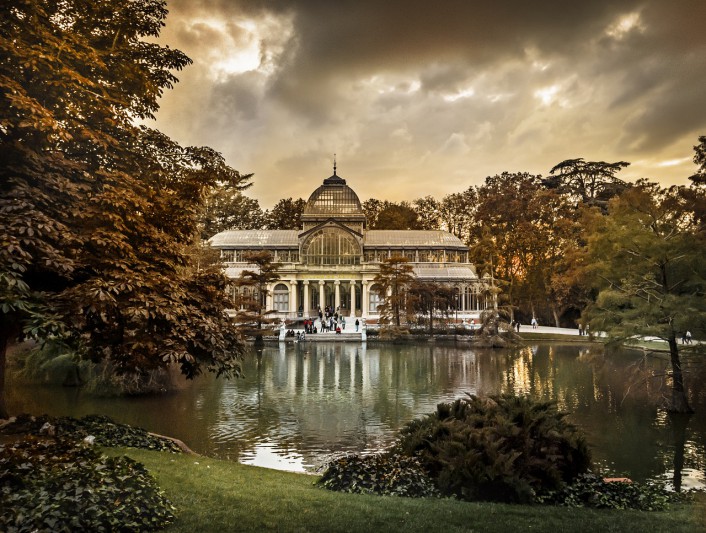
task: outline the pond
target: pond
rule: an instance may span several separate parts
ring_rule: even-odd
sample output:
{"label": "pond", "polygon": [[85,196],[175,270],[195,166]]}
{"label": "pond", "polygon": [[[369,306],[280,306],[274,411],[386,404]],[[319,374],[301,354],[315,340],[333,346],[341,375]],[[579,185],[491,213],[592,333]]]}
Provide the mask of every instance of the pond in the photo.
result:
{"label": "pond", "polygon": [[430,343],[415,345],[369,345],[334,343],[302,343],[269,347],[244,359],[244,378],[228,381],[206,376],[184,385],[181,390],[162,395],[136,398],[99,398],[71,388],[8,384],[8,406],[12,412],[80,416],[96,413],[108,415],[118,421],[181,439],[198,453],[274,468],[315,473],[327,460],[344,453],[369,453],[390,445],[397,430],[413,418],[434,411],[438,402],[453,400],[468,393],[481,395],[510,392],[554,400],[587,435],[595,461],[612,474],[642,480],[664,476],[681,474],[683,486],[703,482],[706,469],[706,373],[703,368],[690,367],[687,376],[691,403],[697,414],[690,417],[672,417],[659,408],[660,378],[642,379],[645,369],[662,376],[667,368],[667,361],[626,350],[605,355],[600,345],[542,343],[511,350],[484,350]]}

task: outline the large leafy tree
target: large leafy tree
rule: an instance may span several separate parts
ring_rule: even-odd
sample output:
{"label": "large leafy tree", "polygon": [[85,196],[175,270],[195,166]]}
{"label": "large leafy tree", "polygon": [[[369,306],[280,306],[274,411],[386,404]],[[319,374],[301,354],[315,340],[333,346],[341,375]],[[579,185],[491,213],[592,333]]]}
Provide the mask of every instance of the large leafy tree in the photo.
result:
{"label": "large leafy tree", "polygon": [[227,166],[220,155],[207,148],[183,148],[157,132],[134,125],[137,119],[150,119],[158,107],[158,96],[177,81],[173,73],[191,62],[182,52],[145,41],[158,35],[167,13],[164,0],[138,0],[117,3],[107,0],[28,0],[0,3],[0,152],[3,158],[0,181],[0,417],[8,415],[3,401],[6,346],[24,336],[43,338],[52,333],[94,360],[110,359],[119,371],[136,373],[176,361],[187,376],[197,375],[204,367],[226,375],[238,374],[240,345],[223,312],[225,279],[216,269],[191,269],[187,259],[196,231],[197,212],[208,188],[219,182],[237,182],[239,174]]}
{"label": "large leafy tree", "polygon": [[706,261],[703,251],[706,247],[706,234],[695,213],[693,197],[685,188],[675,187],[664,189],[653,183],[641,182],[611,202],[608,215],[599,219],[588,239],[588,247],[591,269],[599,292],[595,302],[586,309],[585,315],[594,331],[605,331],[613,342],[628,342],[642,336],[654,336],[667,342],[671,360],[672,396],[670,409],[676,412],[690,412],[680,353],[687,349],[701,349],[699,345],[678,345],[678,339],[687,329],[700,336],[706,331]]}
{"label": "large leafy tree", "polygon": [[306,201],[300,198],[295,200],[291,198],[279,200],[275,205],[271,211],[266,211],[264,218],[264,222],[267,229],[283,230],[290,229],[300,229],[302,226],[301,217],[306,206]]}
{"label": "large leafy tree", "polygon": [[371,226],[371,229],[405,230],[416,229],[420,229],[420,224],[418,218],[417,212],[411,208],[409,204],[405,202],[398,203],[391,203],[379,212],[374,226]]}
{"label": "large leafy tree", "polygon": [[439,209],[441,221],[441,227],[453,234],[466,243],[469,243],[471,235],[474,216],[478,203],[478,193],[475,187],[470,187],[461,193],[455,193],[445,196],[440,203]]}

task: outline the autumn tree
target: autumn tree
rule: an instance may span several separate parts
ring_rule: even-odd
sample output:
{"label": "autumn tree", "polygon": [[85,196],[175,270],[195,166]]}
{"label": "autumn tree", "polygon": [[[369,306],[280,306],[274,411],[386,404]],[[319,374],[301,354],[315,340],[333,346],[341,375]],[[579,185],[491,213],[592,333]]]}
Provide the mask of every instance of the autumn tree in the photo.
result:
{"label": "autumn tree", "polygon": [[393,256],[384,260],[380,265],[380,270],[374,279],[374,283],[380,287],[380,294],[382,302],[378,308],[382,321],[386,323],[392,321],[399,329],[403,319],[407,319],[411,311],[408,292],[415,278],[412,266],[408,258],[400,256]]}
{"label": "autumn tree", "polygon": [[289,229],[298,229],[302,228],[301,217],[306,206],[306,201],[300,198],[296,200],[288,197],[277,202],[271,211],[266,211],[264,216],[266,229],[284,230]]}
{"label": "autumn tree", "polygon": [[0,179],[0,417],[8,416],[3,399],[6,346],[24,337],[61,339],[95,361],[109,360],[119,372],[137,373],[176,362],[189,378],[206,369],[228,376],[238,374],[241,346],[226,317],[225,278],[218,269],[189,269],[189,249],[197,232],[197,213],[208,189],[218,182],[233,182],[239,175],[215,152],[206,148],[183,148],[160,133],[134,124],[137,119],[153,119],[160,95],[177,81],[173,73],[191,62],[182,52],[146,41],[158,36],[167,12],[163,0],[137,0],[129,2],[30,0],[0,4],[0,152],[3,158]]}
{"label": "autumn tree", "polygon": [[268,251],[254,251],[244,254],[243,258],[252,268],[244,269],[233,283],[237,290],[234,300],[236,312],[235,320],[237,328],[241,335],[254,338],[256,344],[262,344],[264,330],[271,326],[277,320],[271,316],[276,312],[266,308],[271,284],[279,279],[278,269],[282,267],[280,263],[275,262],[272,253]]}
{"label": "autumn tree", "polygon": [[655,184],[643,181],[610,202],[608,215],[600,218],[590,234],[588,241],[590,264],[589,271],[599,292],[595,301],[585,310],[585,318],[590,320],[591,331],[605,331],[612,342],[622,343],[634,341],[643,336],[657,337],[667,342],[671,362],[672,396],[669,409],[676,412],[690,412],[680,353],[685,349],[702,349],[700,345],[679,346],[677,340],[686,329],[702,336],[706,330],[706,263],[703,252],[706,247],[706,235],[694,216],[693,204],[683,188],[675,187],[664,189]]}
{"label": "autumn tree", "polygon": [[630,165],[628,162],[621,161],[613,163],[586,161],[582,158],[564,160],[552,168],[548,177],[543,180],[544,186],[569,196],[575,201],[591,206],[599,207],[605,212],[609,200],[616,196],[629,187],[628,183],[616,177],[616,173]]}

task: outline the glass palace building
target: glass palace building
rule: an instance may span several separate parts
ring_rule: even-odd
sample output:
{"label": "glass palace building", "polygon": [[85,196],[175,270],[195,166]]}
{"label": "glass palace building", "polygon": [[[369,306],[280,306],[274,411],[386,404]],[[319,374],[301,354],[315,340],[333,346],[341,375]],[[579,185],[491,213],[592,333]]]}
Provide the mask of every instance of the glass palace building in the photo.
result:
{"label": "glass palace building", "polygon": [[357,195],[336,172],[334,165],[334,174],[311,194],[301,217],[302,227],[298,230],[229,230],[217,234],[210,239],[211,246],[220,250],[222,260],[226,266],[226,276],[237,279],[242,271],[253,268],[245,259],[247,252],[269,250],[281,267],[277,270],[280,278],[269,287],[266,308],[275,310],[280,318],[312,317],[327,306],[338,310],[341,315],[375,320],[378,316],[377,308],[381,299],[379,288],[374,282],[381,261],[392,256],[405,256],[419,279],[447,284],[453,287],[457,297],[453,317],[478,320],[480,313],[490,304],[485,282],[478,277],[474,265],[468,262],[468,248],[453,234],[439,230],[368,230],[360,201]]}

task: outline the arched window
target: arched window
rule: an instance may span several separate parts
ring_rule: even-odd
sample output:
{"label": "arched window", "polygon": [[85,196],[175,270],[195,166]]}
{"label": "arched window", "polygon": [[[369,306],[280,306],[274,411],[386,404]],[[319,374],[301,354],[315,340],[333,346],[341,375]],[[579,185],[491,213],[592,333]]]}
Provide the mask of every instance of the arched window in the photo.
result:
{"label": "arched window", "polygon": [[273,305],[275,310],[279,312],[285,312],[289,311],[289,290],[285,284],[280,283],[275,286],[273,293]]}
{"label": "arched window", "polygon": [[374,313],[378,313],[378,306],[382,303],[381,288],[379,285],[374,285],[370,287],[369,296],[369,312]]}
{"label": "arched window", "polygon": [[303,246],[303,254],[305,262],[312,265],[350,265],[359,264],[360,260],[360,248],[358,242],[349,234],[335,228],[324,228],[314,233]]}

